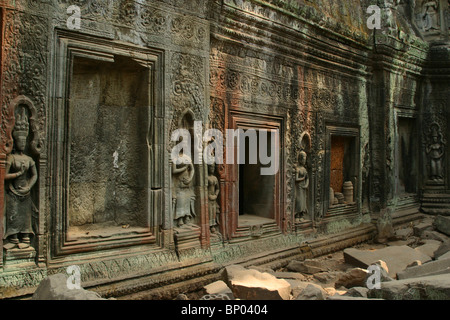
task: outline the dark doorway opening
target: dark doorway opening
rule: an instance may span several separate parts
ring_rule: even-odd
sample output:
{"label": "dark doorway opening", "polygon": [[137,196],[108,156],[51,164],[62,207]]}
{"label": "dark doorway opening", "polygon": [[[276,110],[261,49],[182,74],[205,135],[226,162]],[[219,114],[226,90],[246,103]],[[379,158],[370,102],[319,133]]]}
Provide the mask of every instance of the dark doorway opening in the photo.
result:
{"label": "dark doorway opening", "polygon": [[418,150],[416,132],[415,119],[409,118],[398,118],[398,142],[397,146],[398,150],[398,168],[397,191],[398,195],[414,194],[417,193],[418,156],[417,151]]}
{"label": "dark doorway opening", "polygon": [[266,143],[268,152],[267,156],[272,157],[271,150],[271,135],[267,133],[267,140],[263,142],[260,138],[259,131],[257,131],[257,135],[258,139],[254,139],[246,138],[245,149],[245,162],[239,165],[239,208],[240,224],[250,221],[274,220],[276,207],[276,180],[279,175],[261,175],[261,169],[271,165],[265,165],[261,163],[259,155],[260,153],[261,143]]}

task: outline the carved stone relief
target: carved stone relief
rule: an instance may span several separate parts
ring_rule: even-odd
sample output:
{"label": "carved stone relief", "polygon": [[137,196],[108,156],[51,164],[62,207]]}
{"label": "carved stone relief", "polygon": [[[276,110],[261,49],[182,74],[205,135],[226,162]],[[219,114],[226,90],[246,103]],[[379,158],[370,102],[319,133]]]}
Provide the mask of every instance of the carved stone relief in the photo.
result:
{"label": "carved stone relief", "polygon": [[176,161],[179,163],[173,163],[172,171],[174,180],[174,183],[172,209],[174,216],[175,225],[178,227],[191,224],[196,215],[195,210],[195,196],[192,183],[193,181],[195,172],[193,163],[190,157],[184,154],[180,154],[179,159]]}
{"label": "carved stone relief", "polygon": [[428,164],[428,178],[430,182],[437,183],[444,183],[444,157],[446,145],[446,141],[442,133],[441,128],[439,124],[435,122],[429,126],[426,138],[427,140],[426,147],[426,152]]}
{"label": "carved stone relief", "polygon": [[422,32],[430,32],[440,30],[439,7],[439,1],[431,0],[421,0],[419,4],[416,9],[416,22],[418,26]]}
{"label": "carved stone relief", "polygon": [[213,164],[208,166],[208,201],[209,225],[212,233],[217,233],[217,227],[219,224],[220,207],[218,202],[218,198],[220,191],[220,187],[218,179],[215,174],[215,165]]}
{"label": "carved stone relief", "polygon": [[307,155],[305,151],[301,151],[299,157],[299,162],[297,168],[296,166],[295,175],[296,188],[295,191],[295,216],[297,221],[308,219],[309,211],[308,204],[309,206],[308,193],[308,189],[310,184],[309,175],[306,166]]}
{"label": "carved stone relief", "polygon": [[[12,98],[21,95],[25,95],[31,98],[37,113],[34,124],[42,137],[43,128],[45,127],[46,117],[44,106],[46,103],[46,81],[47,55],[43,54],[34,54],[47,47],[48,38],[44,26],[48,23],[44,18],[24,13],[19,13],[8,9],[6,12],[4,40],[6,45],[3,48],[3,78],[2,85],[3,99],[2,122],[1,131],[2,147],[5,153],[11,152],[12,148],[11,124],[14,116],[9,108],[12,104]],[[40,150],[46,147],[42,139],[39,143]]]}
{"label": "carved stone relief", "polygon": [[29,140],[33,133],[30,129],[29,119],[31,114],[26,106],[21,105],[15,110],[15,124],[13,132],[14,145],[13,152],[7,156],[5,180],[6,184],[6,204],[5,208],[6,218],[5,232],[3,237],[10,242],[4,246],[9,250],[16,248],[25,249],[30,248],[32,236],[36,233],[33,229],[33,217],[35,220],[38,210],[32,199],[31,190],[36,184],[38,177],[38,173],[35,161],[28,154],[30,149]]}

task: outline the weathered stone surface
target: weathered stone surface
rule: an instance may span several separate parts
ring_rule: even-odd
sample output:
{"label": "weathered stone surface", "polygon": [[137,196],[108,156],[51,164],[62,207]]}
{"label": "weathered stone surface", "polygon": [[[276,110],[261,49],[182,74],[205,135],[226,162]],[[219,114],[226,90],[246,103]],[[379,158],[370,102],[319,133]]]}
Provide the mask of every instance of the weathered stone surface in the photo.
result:
{"label": "weathered stone surface", "polygon": [[424,231],[430,230],[431,232],[433,229],[433,220],[429,219],[429,220],[422,221],[422,222],[418,224],[413,227],[414,235],[418,237],[421,237]]}
{"label": "weathered stone surface", "polygon": [[442,243],[438,249],[434,254],[435,254],[435,259],[437,259],[449,252],[450,252],[450,241],[445,241],[447,242]]}
{"label": "weathered stone surface", "polygon": [[67,285],[68,276],[62,274],[57,274],[49,277],[43,280],[38,287],[33,295],[32,300],[105,300],[97,293],[82,289],[69,289]]}
{"label": "weathered stone surface", "polygon": [[234,299],[233,293],[231,290],[224,281],[218,281],[208,285],[203,288],[204,294],[205,295],[227,295],[231,301]]}
{"label": "weathered stone surface", "polygon": [[313,284],[308,284],[308,286],[301,292],[299,296],[297,296],[296,300],[325,300],[326,294],[325,290],[321,287]]}
{"label": "weathered stone surface", "polygon": [[341,276],[345,273],[344,272],[336,271],[332,271],[328,272],[325,272],[314,274],[314,278],[322,283],[327,284],[334,284],[339,278]]}
{"label": "weathered stone surface", "polygon": [[367,298],[367,294],[369,290],[367,287],[351,287],[344,295],[344,296],[362,298]]}
{"label": "weathered stone surface", "polygon": [[390,241],[386,243],[389,246],[398,246],[409,245],[409,241],[405,240],[397,240],[393,241]]}
{"label": "weathered stone surface", "polygon": [[306,277],[300,273],[292,272],[274,272],[273,274],[276,278],[281,279],[288,279],[304,281],[306,280]]}
{"label": "weathered stone surface", "polygon": [[[418,2],[415,10],[409,10],[413,1],[383,1],[383,14],[388,16],[385,30],[374,34],[367,29],[365,9],[369,1],[341,2],[329,0],[293,1],[212,1],[208,0],[180,1],[49,1],[15,0],[2,7],[1,31],[7,48],[2,54],[2,97],[1,138],[2,159],[12,151],[11,130],[15,119],[13,99],[19,94],[28,96],[36,106],[32,108],[36,129],[30,137],[42,148],[42,154],[33,151],[39,173],[38,182],[31,195],[40,212],[34,216],[36,256],[31,269],[14,266],[17,272],[2,266],[0,292],[15,292],[14,287],[27,288],[37,277],[27,276],[28,270],[42,275],[52,272],[51,257],[63,252],[75,252],[67,259],[84,266],[86,279],[114,287],[122,280],[128,292],[148,287],[147,283],[135,279],[137,273],[148,274],[160,279],[153,286],[203,276],[207,271],[197,272],[198,259],[175,259],[186,254],[171,249],[173,241],[178,249],[201,246],[208,252],[209,239],[234,239],[230,242],[213,241],[212,259],[220,265],[227,265],[242,258],[276,251],[285,254],[300,233],[314,231],[306,222],[289,221],[295,212],[296,186],[292,173],[300,151],[305,148],[310,156],[305,167],[311,179],[306,202],[311,221],[318,222],[325,232],[348,231],[346,239],[325,234],[326,241],[312,247],[317,253],[341,248],[344,243],[358,243],[372,236],[370,228],[363,234],[352,230],[354,208],[382,208],[394,193],[417,191],[431,183],[429,193],[440,189],[440,182],[431,178],[429,159],[448,175],[448,144],[441,162],[423,148],[430,138],[430,124],[437,122],[439,137],[448,137],[447,107],[448,75],[444,68],[449,62],[445,45],[429,46],[414,35],[404,11],[418,18],[419,28],[436,39],[447,29],[447,5],[439,4],[436,14],[431,7],[424,20],[423,4]],[[235,176],[238,167],[225,164],[220,171],[221,209],[208,197],[205,165],[195,165],[195,179],[189,189],[195,197],[178,196],[175,181],[183,183],[181,178],[172,179],[169,138],[174,129],[192,129],[190,121],[202,120],[221,132],[237,124],[250,127],[279,125],[283,149],[279,174],[272,185]],[[248,199],[259,197],[275,201],[274,224],[236,230],[239,217],[239,202],[248,195]],[[342,204],[332,209],[330,221],[322,205],[327,199],[330,176],[329,159],[339,159],[340,176],[353,177],[355,205]],[[201,224],[201,232],[173,233],[173,219],[181,207],[189,210],[189,201],[197,212],[193,223]],[[67,6],[72,2],[80,5],[83,15],[83,32],[54,32],[65,27]],[[221,223],[221,235],[208,235],[214,206],[229,223]],[[417,119],[396,116],[395,106],[416,107]],[[367,67],[378,63],[380,48],[384,50],[382,77]],[[336,138],[346,141],[338,155],[329,144]],[[140,254],[133,247],[148,244],[148,248]],[[419,72],[423,66],[427,67],[427,82]],[[113,224],[107,233],[100,223]],[[0,200],[4,198],[7,188],[0,188]],[[340,193],[345,178],[336,188],[336,194]],[[383,102],[384,108],[376,108],[377,101]],[[186,267],[190,276],[180,276]],[[83,239],[69,238],[70,232]],[[442,185],[448,191],[446,178]],[[258,218],[266,217],[256,210]],[[96,223],[96,234],[90,229]],[[1,264],[9,257],[0,257]]]}
{"label": "weathered stone surface", "polygon": [[450,241],[450,238],[441,232],[427,230],[423,232],[421,238],[424,239],[435,240],[439,241],[444,242]]}
{"label": "weathered stone surface", "polygon": [[303,273],[308,274],[314,274],[327,271],[329,270],[325,267],[323,265],[320,261],[307,259],[308,260],[302,261],[292,261],[288,264],[287,269],[291,271]]}
{"label": "weathered stone surface", "polygon": [[448,216],[439,216],[435,218],[434,224],[435,228],[440,232],[445,234],[448,236],[450,236],[450,217]]}
{"label": "weathered stone surface", "polygon": [[373,289],[369,290],[368,295],[369,298],[380,298],[388,300],[450,300],[450,278],[447,273],[443,275],[437,275],[433,276],[409,279],[400,280],[382,283],[381,285],[381,289]]}
{"label": "weathered stone surface", "polygon": [[407,239],[414,234],[413,228],[404,228],[396,231],[395,234],[398,239],[405,240]]}
{"label": "weathered stone surface", "polygon": [[271,269],[271,268],[260,266],[249,266],[248,269],[251,269],[259,271],[259,272],[273,274],[274,272],[275,271]]}
{"label": "weathered stone surface", "polygon": [[342,286],[347,288],[364,286],[366,281],[367,275],[367,270],[366,270],[359,268],[355,268],[348,271],[339,277],[335,284],[335,288],[338,288]]}
{"label": "weathered stone surface", "polygon": [[310,284],[312,283],[298,280],[286,279],[286,281],[290,284],[291,288],[291,294],[294,299]]}
{"label": "weathered stone surface", "polygon": [[413,262],[406,267],[408,268],[417,266],[421,266],[422,264],[422,262],[417,260]]}
{"label": "weathered stone surface", "polygon": [[450,252],[448,252],[444,254],[437,259],[438,260],[450,259]]}
{"label": "weathered stone surface", "polygon": [[403,270],[411,263],[418,260],[424,263],[432,260],[430,257],[408,246],[393,246],[377,250],[371,251],[367,251],[351,248],[344,250],[344,257],[346,262],[360,268],[367,268],[379,260],[385,261],[389,269],[389,277],[395,278],[398,272]]}
{"label": "weathered stone surface", "polygon": [[290,300],[291,285],[286,280],[278,279],[273,275],[266,273],[262,273],[256,270],[249,270],[237,265],[233,265],[225,268],[224,274],[225,276],[225,281],[232,291],[235,298],[245,300]]}
{"label": "weathered stone surface", "polygon": [[446,274],[450,273],[450,259],[444,259],[442,260],[433,261],[422,265],[408,268],[403,271],[398,273],[397,276],[399,280],[406,279],[415,278],[434,275],[442,274]]}
{"label": "weathered stone surface", "polygon": [[435,253],[440,247],[442,243],[440,241],[434,240],[425,240],[425,244],[414,249],[422,253],[431,257],[431,258],[435,258]]}

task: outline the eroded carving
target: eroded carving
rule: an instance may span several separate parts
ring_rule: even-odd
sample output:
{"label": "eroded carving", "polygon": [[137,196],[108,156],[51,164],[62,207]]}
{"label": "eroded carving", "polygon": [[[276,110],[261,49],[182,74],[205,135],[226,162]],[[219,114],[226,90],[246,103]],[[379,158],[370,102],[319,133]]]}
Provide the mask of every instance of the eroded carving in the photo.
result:
{"label": "eroded carving", "polygon": [[299,157],[299,163],[295,171],[295,180],[296,184],[295,193],[296,193],[295,200],[295,216],[296,220],[302,220],[308,217],[308,199],[309,177],[308,172],[306,168],[306,164],[307,156],[306,152],[301,151]]}
{"label": "eroded carving", "polygon": [[422,31],[438,30],[440,29],[438,17],[439,15],[438,9],[438,5],[437,1],[425,1],[422,6]]}
{"label": "eroded carving", "polygon": [[212,233],[216,233],[216,227],[219,223],[218,220],[218,216],[220,213],[220,208],[218,202],[218,198],[220,190],[219,182],[215,174],[215,165],[209,165],[208,168],[209,175],[208,176],[208,202],[209,224]]}
{"label": "eroded carving", "polygon": [[426,148],[426,153],[428,157],[429,165],[429,179],[435,182],[443,181],[444,177],[443,166],[443,159],[445,147],[445,143],[443,138],[439,124],[435,123],[431,125],[428,138],[428,142]]}
{"label": "eroded carving", "polygon": [[6,163],[6,173],[5,177],[6,187],[6,227],[4,239],[8,239],[9,243],[4,246],[8,249],[12,249],[17,246],[21,249],[29,248],[31,244],[31,238],[34,234],[32,224],[33,214],[37,212],[37,209],[33,202],[31,195],[31,190],[37,182],[38,175],[35,162],[32,157],[26,154],[29,145],[28,141],[29,135],[29,116],[26,107],[20,105],[17,111],[15,124],[13,132],[14,146],[13,152],[7,156]]}
{"label": "eroded carving", "polygon": [[191,224],[191,220],[195,217],[195,210],[194,206],[195,200],[195,195],[192,187],[192,183],[194,176],[194,166],[190,157],[182,152],[181,152],[177,161],[173,164],[173,168],[172,172],[174,177],[174,196],[172,200],[172,205],[174,216],[175,225],[178,227]]}

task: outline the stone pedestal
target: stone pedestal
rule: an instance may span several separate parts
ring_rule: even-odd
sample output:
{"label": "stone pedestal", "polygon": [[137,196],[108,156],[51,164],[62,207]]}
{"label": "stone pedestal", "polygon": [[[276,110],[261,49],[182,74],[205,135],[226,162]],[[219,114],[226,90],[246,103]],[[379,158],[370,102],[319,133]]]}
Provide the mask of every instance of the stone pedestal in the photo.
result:
{"label": "stone pedestal", "polygon": [[442,185],[437,182],[433,185],[434,183],[428,182],[426,187],[424,188],[421,199],[422,206],[421,207],[421,211],[427,214],[436,215],[450,215],[450,190],[446,190],[445,186]]}
{"label": "stone pedestal", "polygon": [[36,265],[35,261],[36,255],[36,251],[33,247],[29,247],[24,249],[20,249],[14,245],[8,244],[3,247],[4,253],[4,270],[10,269],[21,268],[21,269],[29,267],[35,267]]}
{"label": "stone pedestal", "polygon": [[210,237],[210,247],[223,247],[223,236],[216,230],[215,232],[211,232]]}
{"label": "stone pedestal", "polygon": [[201,235],[201,230],[199,226],[193,225],[185,225],[182,227],[174,229],[174,235],[176,250],[179,251],[188,249],[199,248],[201,247],[200,237]]}

